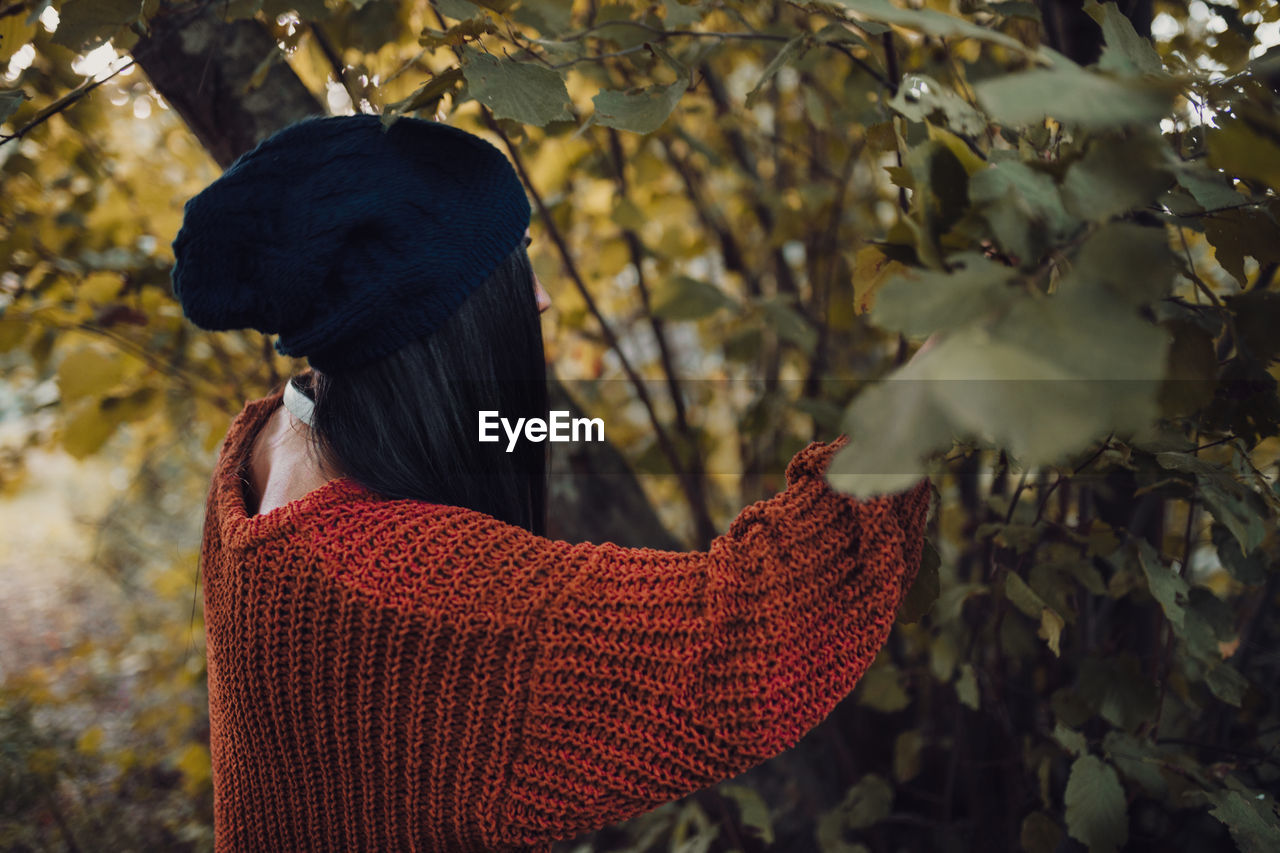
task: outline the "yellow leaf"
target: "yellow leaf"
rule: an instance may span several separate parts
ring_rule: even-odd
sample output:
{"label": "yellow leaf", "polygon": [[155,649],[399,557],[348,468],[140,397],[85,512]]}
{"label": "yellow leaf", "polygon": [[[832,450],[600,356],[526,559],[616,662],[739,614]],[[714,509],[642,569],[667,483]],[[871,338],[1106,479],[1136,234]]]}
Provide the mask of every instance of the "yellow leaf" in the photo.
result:
{"label": "yellow leaf", "polygon": [[30,328],[29,321],[18,316],[16,312],[8,311],[0,317],[0,353],[7,352],[17,346],[25,339]]}
{"label": "yellow leaf", "polygon": [[929,139],[939,142],[949,149],[957,158],[965,170],[967,174],[971,176],[987,167],[987,162],[970,148],[961,138],[947,130],[927,123]]}
{"label": "yellow leaf", "polygon": [[1046,641],[1047,645],[1056,657],[1060,656],[1060,638],[1062,629],[1065,625],[1063,618],[1052,608],[1044,607],[1040,615],[1040,625],[1037,635]]}
{"label": "yellow leaf", "polygon": [[32,39],[36,33],[35,26],[25,24],[27,13],[23,10],[13,14],[8,14],[0,19],[0,64],[7,65],[13,54],[21,47]]}
{"label": "yellow leaf", "polygon": [[95,753],[100,749],[103,739],[103,731],[101,727],[95,725],[84,731],[80,736],[77,741],[76,747],[78,751],[85,753]]}
{"label": "yellow leaf", "polygon": [[894,748],[894,777],[900,783],[910,782],[920,771],[920,756],[924,743],[923,737],[918,730],[912,729],[901,732],[896,738]]}
{"label": "yellow leaf", "polygon": [[1280,145],[1257,132],[1242,119],[1225,121],[1221,128],[1205,135],[1209,166],[1224,169],[1229,173],[1255,179],[1273,188],[1280,187]]}
{"label": "yellow leaf", "polygon": [[84,459],[98,450],[113,435],[118,422],[103,415],[96,400],[89,400],[80,404],[62,427],[62,445],[69,454],[78,459]]}
{"label": "yellow leaf", "polygon": [[183,783],[188,792],[194,795],[200,794],[208,785],[211,779],[211,764],[209,752],[202,744],[189,744],[183,749],[175,763],[177,768],[183,773]]}
{"label": "yellow leaf", "polygon": [[597,256],[597,270],[601,276],[613,276],[620,272],[630,260],[630,253],[628,248],[622,240],[607,240],[600,246]]}
{"label": "yellow leaf", "polygon": [[58,386],[64,403],[72,402],[90,394],[100,394],[110,389],[123,378],[123,365],[117,356],[91,347],[84,347],[67,354],[58,366]]}
{"label": "yellow leaf", "polygon": [[120,274],[107,272],[95,272],[86,277],[79,287],[79,298],[94,304],[98,304],[110,302],[118,295],[122,285]]}
{"label": "yellow leaf", "polygon": [[857,314],[864,314],[873,307],[876,293],[889,278],[906,269],[904,265],[885,256],[876,246],[866,246],[855,255],[853,275],[854,293],[854,307]]}

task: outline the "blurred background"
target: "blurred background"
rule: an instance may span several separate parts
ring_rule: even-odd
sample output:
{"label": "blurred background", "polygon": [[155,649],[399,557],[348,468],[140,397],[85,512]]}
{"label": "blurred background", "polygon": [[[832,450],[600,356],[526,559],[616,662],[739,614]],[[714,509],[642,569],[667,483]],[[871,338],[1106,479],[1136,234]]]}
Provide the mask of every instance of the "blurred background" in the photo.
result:
{"label": "blurred background", "polygon": [[[794,749],[745,775],[558,848],[565,850],[1280,850],[1280,668],[1276,542],[1280,235],[1279,6],[1260,0],[1112,3],[847,0],[803,3],[400,0],[19,0],[0,3],[0,826],[0,850],[212,850],[212,812],[198,560],[203,501],[219,441],[239,408],[300,369],[257,333],[203,333],[184,321],[168,281],[183,204],[258,140],[307,113],[434,117],[486,136],[514,159],[534,203],[532,261],[554,302],[543,323],[558,405],[606,420],[607,446],[553,446],[553,535],[670,548],[704,548],[746,504],[779,491],[786,460],[809,440],[852,435],[832,482],[857,496],[906,486],[929,470],[940,493],[926,565],[890,644],[852,696]],[[941,343],[905,367],[908,357],[933,332]]]}

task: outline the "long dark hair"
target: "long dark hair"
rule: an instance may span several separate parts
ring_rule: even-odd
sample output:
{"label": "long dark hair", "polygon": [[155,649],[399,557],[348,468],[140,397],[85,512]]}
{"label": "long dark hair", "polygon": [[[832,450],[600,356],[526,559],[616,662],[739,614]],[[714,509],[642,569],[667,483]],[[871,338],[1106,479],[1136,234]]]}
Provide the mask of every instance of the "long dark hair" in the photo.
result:
{"label": "long dark hair", "polygon": [[314,401],[312,450],[338,464],[339,473],[386,497],[415,499],[473,509],[541,535],[546,533],[547,445],[521,439],[509,453],[504,432],[497,443],[478,442],[478,412],[494,410],[514,424],[516,418],[547,418],[547,390],[543,343],[529,258],[522,242],[467,299],[440,329],[367,366],[325,374],[313,369],[295,381]]}

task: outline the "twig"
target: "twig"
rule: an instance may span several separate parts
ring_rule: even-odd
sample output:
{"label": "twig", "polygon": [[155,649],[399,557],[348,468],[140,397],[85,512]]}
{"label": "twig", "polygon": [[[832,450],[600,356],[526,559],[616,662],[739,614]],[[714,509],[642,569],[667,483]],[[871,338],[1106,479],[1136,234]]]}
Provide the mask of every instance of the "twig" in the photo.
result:
{"label": "twig", "polygon": [[358,113],[362,112],[360,104],[365,99],[362,93],[356,89],[349,78],[346,68],[333,43],[317,22],[311,20],[306,26],[329,63],[338,82],[343,85],[351,101],[353,110]]}
{"label": "twig", "polygon": [[1062,482],[1076,476],[1095,461],[1109,446],[1110,441],[1114,432],[1105,438],[1096,452],[1092,454],[1083,462],[1074,468],[1070,476],[1066,477],[1060,476],[1046,491],[1039,503],[1033,525],[1040,521],[1049,499],[1054,492]]}
{"label": "twig", "polygon": [[1178,231],[1183,248],[1190,277],[1197,287],[1210,301],[1217,308],[1221,308],[1222,304],[1217,296],[1200,277],[1195,269],[1190,252],[1184,229],[1179,225]]}
{"label": "twig", "polygon": [[19,139],[54,115],[63,112],[73,104],[98,87],[134,65],[136,61],[131,59],[109,75],[99,80],[87,81],[44,108],[22,127],[9,135],[0,134],[0,146],[12,140]]}

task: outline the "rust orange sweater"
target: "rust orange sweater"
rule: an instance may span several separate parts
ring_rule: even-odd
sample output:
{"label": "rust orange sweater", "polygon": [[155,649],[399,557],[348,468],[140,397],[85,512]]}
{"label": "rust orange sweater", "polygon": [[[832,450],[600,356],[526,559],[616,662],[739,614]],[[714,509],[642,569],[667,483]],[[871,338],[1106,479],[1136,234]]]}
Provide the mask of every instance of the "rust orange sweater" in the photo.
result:
{"label": "rust orange sweater", "polygon": [[333,480],[298,500],[260,516],[246,517],[243,471],[255,435],[281,401],[281,393],[249,402],[230,427],[212,480],[202,547],[217,851],[451,851],[549,849],[550,842],[625,819],[747,770],[792,746],[850,692],[885,641],[920,559],[929,485],[863,503],[832,492],[822,478],[835,444],[812,443],[789,462],[785,491],[746,508],[705,552],[684,553],[548,540],[469,509],[384,498],[346,479]]}

